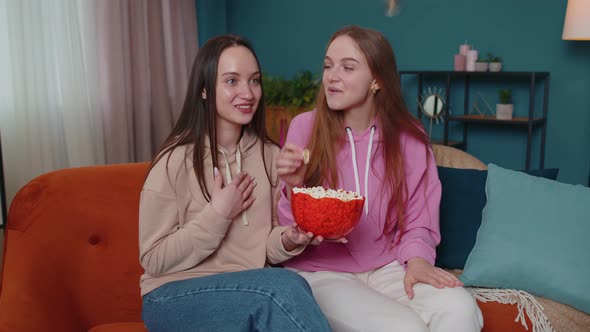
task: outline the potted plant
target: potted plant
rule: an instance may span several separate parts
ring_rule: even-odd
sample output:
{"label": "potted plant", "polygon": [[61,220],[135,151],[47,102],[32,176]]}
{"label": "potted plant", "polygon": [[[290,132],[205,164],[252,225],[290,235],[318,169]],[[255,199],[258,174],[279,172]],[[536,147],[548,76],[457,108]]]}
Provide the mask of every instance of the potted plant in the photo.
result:
{"label": "potted plant", "polygon": [[511,120],[513,116],[512,89],[502,89],[498,91],[500,103],[496,105],[496,118],[502,120]]}
{"label": "potted plant", "polygon": [[290,79],[286,79],[276,76],[263,75],[263,85],[266,110],[266,126],[270,137],[281,145],[283,144],[290,121],[298,114],[312,109],[315,102],[315,98],[321,81],[313,75],[308,69],[297,73]]}
{"label": "potted plant", "polygon": [[478,58],[478,59],[475,63],[475,71],[478,72],[484,72],[488,71],[488,66],[489,66],[487,58]]}
{"label": "potted plant", "polygon": [[492,53],[488,53],[489,71],[492,72],[498,72],[502,70],[502,58],[498,56],[494,56]]}

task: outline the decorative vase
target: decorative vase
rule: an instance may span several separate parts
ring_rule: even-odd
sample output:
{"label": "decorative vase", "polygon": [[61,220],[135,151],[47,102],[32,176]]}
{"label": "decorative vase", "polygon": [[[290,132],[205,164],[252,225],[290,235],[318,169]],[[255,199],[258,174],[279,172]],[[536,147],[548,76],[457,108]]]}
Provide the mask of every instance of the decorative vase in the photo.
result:
{"label": "decorative vase", "polygon": [[489,65],[489,71],[492,72],[498,72],[502,70],[502,63],[500,62],[490,62]]}
{"label": "decorative vase", "polygon": [[488,69],[488,63],[486,62],[476,62],[475,65],[475,71],[478,72],[486,72]]}
{"label": "decorative vase", "polygon": [[501,120],[511,120],[513,117],[513,104],[496,104],[496,119]]}

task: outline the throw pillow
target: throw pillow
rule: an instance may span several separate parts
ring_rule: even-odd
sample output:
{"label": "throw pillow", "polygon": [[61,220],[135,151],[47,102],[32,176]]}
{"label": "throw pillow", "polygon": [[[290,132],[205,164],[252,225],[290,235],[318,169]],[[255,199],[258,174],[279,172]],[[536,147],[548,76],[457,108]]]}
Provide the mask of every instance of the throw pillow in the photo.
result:
{"label": "throw pillow", "polygon": [[588,260],[590,227],[590,189],[579,185],[575,186],[532,176],[489,164],[486,185],[487,202],[483,211],[482,222],[478,232],[475,245],[468,257],[464,271],[460,278],[467,286],[514,289],[522,290],[566,304],[590,314],[590,265]]}
{"label": "throw pillow", "polygon": [[[437,248],[436,260],[435,265],[439,267],[454,269],[463,269],[466,260],[475,243],[476,235],[481,223],[482,211],[486,203],[485,185],[487,177],[487,171],[483,170],[463,169],[450,168],[439,166],[438,173],[442,187],[442,194],[440,206],[440,223],[441,241]],[[529,174],[555,180],[558,174],[558,168],[524,171]]]}

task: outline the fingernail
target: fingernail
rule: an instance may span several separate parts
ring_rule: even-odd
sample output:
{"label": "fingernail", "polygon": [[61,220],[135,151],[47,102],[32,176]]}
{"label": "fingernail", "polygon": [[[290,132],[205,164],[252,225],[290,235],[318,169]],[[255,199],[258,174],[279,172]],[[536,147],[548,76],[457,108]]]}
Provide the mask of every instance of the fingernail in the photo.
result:
{"label": "fingernail", "polygon": [[219,174],[219,171],[217,167],[214,167],[214,175],[216,178]]}

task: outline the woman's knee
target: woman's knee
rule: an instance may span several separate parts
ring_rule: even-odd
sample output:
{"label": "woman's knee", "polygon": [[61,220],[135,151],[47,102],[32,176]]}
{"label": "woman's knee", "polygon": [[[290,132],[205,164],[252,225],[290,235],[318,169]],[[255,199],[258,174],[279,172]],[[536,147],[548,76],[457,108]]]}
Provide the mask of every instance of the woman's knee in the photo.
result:
{"label": "woman's knee", "polygon": [[272,288],[282,293],[293,293],[297,294],[304,293],[311,294],[311,289],[309,285],[305,279],[297,273],[287,269],[279,268],[268,268],[264,271],[267,275],[267,280],[266,287]]}
{"label": "woman's knee", "polygon": [[473,314],[479,310],[477,303],[473,296],[468,293],[467,290],[461,287],[456,287],[454,288],[446,288],[446,291],[444,295],[444,305],[448,311],[452,312],[469,314]]}
{"label": "woman's knee", "polygon": [[483,317],[475,299],[463,287],[449,288],[437,289],[432,297],[431,302],[427,305],[431,308],[428,310],[429,314],[430,330],[442,331],[450,330],[457,331],[480,331],[483,325]]}

